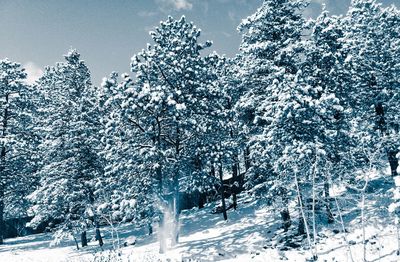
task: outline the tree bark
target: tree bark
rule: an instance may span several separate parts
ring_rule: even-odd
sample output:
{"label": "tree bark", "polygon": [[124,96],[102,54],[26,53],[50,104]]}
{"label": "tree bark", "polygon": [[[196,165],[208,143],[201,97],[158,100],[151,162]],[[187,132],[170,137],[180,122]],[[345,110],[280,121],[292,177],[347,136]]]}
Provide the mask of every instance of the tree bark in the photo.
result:
{"label": "tree bark", "polygon": [[246,172],[250,169],[251,165],[250,158],[250,150],[249,146],[246,146],[244,151],[244,155],[245,167]]}
{"label": "tree bark", "polygon": [[88,246],[87,236],[87,232],[85,231],[84,230],[81,234],[81,243],[82,247],[84,247]]}
{"label": "tree bark", "polygon": [[233,183],[231,186],[232,195],[233,203],[233,207],[235,211],[237,207],[237,193],[238,189],[236,185],[238,182],[238,169],[237,156],[234,156],[233,158],[234,164],[232,165],[232,169]]}
{"label": "tree bark", "polygon": [[179,242],[179,220],[180,212],[179,193],[179,177],[178,172],[175,176],[174,181],[174,197],[173,201],[174,201],[173,205],[174,209],[174,228],[172,244],[175,245]]}
{"label": "tree bark", "polygon": [[282,222],[283,228],[285,232],[288,231],[288,230],[291,225],[291,219],[288,207],[289,203],[289,200],[287,195],[287,191],[286,189],[282,187],[280,191],[281,191],[282,203],[283,204],[281,212],[280,211]]}
{"label": "tree bark", "polygon": [[325,204],[327,216],[327,222],[330,224],[334,222],[334,218],[331,209],[331,202],[329,190],[330,187],[329,182],[325,181],[324,186],[324,192]]}
{"label": "tree bark", "polygon": [[224,194],[223,174],[222,164],[220,160],[219,167],[219,176],[221,183],[221,187],[220,191],[222,204],[222,211],[224,220],[226,220],[228,219],[226,210],[226,206]]}
{"label": "tree bark", "polygon": [[302,207],[301,203],[303,203],[304,202],[302,196],[301,192],[299,192],[298,196],[298,200],[299,218],[298,231],[298,235],[304,235],[306,233],[305,230],[305,223],[304,219],[302,215]]}
{"label": "tree bark", "polygon": [[397,154],[400,152],[397,150],[389,150],[387,153],[387,155],[391,170],[391,174],[393,178],[394,177],[398,175],[397,170],[397,169],[399,165],[398,159],[397,158]]}
{"label": "tree bark", "polygon": [[4,212],[4,191],[3,186],[0,186],[0,244],[2,244],[4,243],[5,233],[5,229]]}
{"label": "tree bark", "polygon": [[160,254],[164,254],[166,251],[166,238],[164,230],[165,219],[164,214],[161,214],[160,217],[159,225],[159,229],[158,233],[159,235],[160,247],[159,252]]}
{"label": "tree bark", "polygon": [[98,222],[95,218],[95,239],[98,240],[100,248],[101,247],[104,245],[104,244],[101,234]]}

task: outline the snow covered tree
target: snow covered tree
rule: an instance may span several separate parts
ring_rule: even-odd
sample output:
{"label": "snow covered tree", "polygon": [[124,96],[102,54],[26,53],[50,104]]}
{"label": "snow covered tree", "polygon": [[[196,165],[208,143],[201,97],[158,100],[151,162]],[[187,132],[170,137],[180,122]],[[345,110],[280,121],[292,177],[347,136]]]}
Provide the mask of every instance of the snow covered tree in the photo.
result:
{"label": "snow covered tree", "polygon": [[32,115],[31,98],[32,90],[24,81],[26,78],[26,74],[20,64],[6,59],[0,61],[0,128],[1,135],[0,162],[0,244],[3,243],[5,228],[4,220],[7,213],[12,216],[18,213],[26,214],[26,210],[21,210],[21,203],[29,190],[29,186],[32,181],[29,176],[29,172],[34,168],[32,152],[34,137],[32,134]]}
{"label": "snow covered tree", "polygon": [[[305,119],[306,123],[301,125],[309,130],[308,139],[312,144],[310,149],[315,156],[310,157],[307,165],[311,165],[312,174],[308,176],[307,180],[312,185],[313,195],[324,195],[324,200],[326,207],[328,222],[333,222],[333,217],[330,206],[329,188],[332,181],[354,171],[351,167],[358,165],[354,162],[349,163],[353,158],[346,154],[356,147],[355,138],[351,132],[352,127],[351,122],[352,118],[349,98],[352,91],[349,87],[350,76],[344,68],[345,56],[342,51],[343,43],[340,41],[344,34],[344,30],[339,17],[330,17],[328,12],[324,10],[320,16],[312,23],[311,38],[302,42],[304,58],[300,64],[297,76],[298,85],[303,87],[302,95],[306,95],[307,102],[299,105],[300,110],[304,110],[310,114]],[[306,104],[310,104],[308,108],[304,108]]]}
{"label": "snow covered tree", "polygon": [[[247,125],[250,138],[248,143],[250,147],[252,161],[256,162],[246,176],[259,180],[263,187],[267,187],[266,181],[279,181],[288,176],[274,172],[273,167],[274,160],[272,154],[278,155],[281,150],[277,151],[269,146],[271,142],[276,145],[278,141],[273,141],[268,132],[273,132],[270,127],[275,121],[277,128],[280,123],[276,121],[279,107],[283,105],[277,102],[287,97],[281,93],[290,94],[290,83],[293,82],[298,69],[297,66],[300,54],[296,47],[300,41],[305,27],[305,22],[302,16],[302,11],[307,5],[306,1],[300,0],[293,1],[277,0],[265,0],[260,8],[252,15],[245,19],[239,26],[239,30],[243,33],[242,42],[240,47],[242,60],[242,66],[241,75],[244,87],[244,94],[239,101],[236,106],[239,117]],[[288,207],[288,191],[286,185],[275,182],[276,191],[282,197],[281,214],[284,228],[287,230],[291,223]]]}
{"label": "snow covered tree", "polygon": [[152,186],[154,183],[147,162],[143,161],[141,147],[140,134],[130,126],[130,122],[125,118],[124,111],[121,106],[126,100],[126,84],[131,83],[127,74],[123,75],[122,83],[118,82],[118,74],[114,71],[109,78],[103,78],[102,89],[99,101],[102,120],[102,128],[101,132],[103,148],[101,153],[106,162],[105,171],[103,175],[96,184],[96,194],[98,198],[97,215],[102,217],[106,216],[110,223],[125,222],[133,222],[140,225],[148,225],[150,234],[152,231],[152,224],[155,213],[156,200]]}
{"label": "snow covered tree", "polygon": [[400,13],[394,6],[385,8],[373,0],[353,0],[345,21],[346,29],[345,34],[342,40],[346,56],[345,65],[352,78],[350,84],[352,88],[352,101],[353,109],[358,120],[358,129],[362,131],[367,135],[373,137],[372,145],[377,146],[386,156],[390,166],[392,176],[397,176],[398,160],[397,156],[400,146],[399,142],[400,104],[399,60],[400,48],[399,42],[400,34]]}
{"label": "snow covered tree", "polygon": [[[146,198],[154,209],[145,211],[142,207],[144,216],[151,216],[155,213],[164,213],[173,210],[172,215],[174,222],[173,242],[177,242],[179,233],[179,192],[184,188],[190,188],[195,182],[189,174],[193,174],[197,161],[193,161],[196,157],[197,148],[192,146],[197,144],[207,127],[208,122],[203,121],[209,112],[210,87],[215,79],[210,73],[208,64],[216,60],[211,57],[202,57],[199,52],[209,46],[210,42],[203,44],[197,43],[201,31],[192,24],[188,23],[183,16],[179,21],[169,17],[167,21],[163,22],[151,34],[154,43],[132,58],[132,71],[135,75],[134,80],[126,74],[118,85],[113,77],[105,81],[103,87],[114,92],[104,105],[113,107],[113,113],[107,117],[105,128],[105,135],[109,138],[105,144],[105,153],[110,162],[106,170],[110,177],[114,174],[119,179],[126,177],[131,185],[135,185],[127,199],[141,201]],[[117,156],[111,153],[116,147],[120,151]],[[136,209],[141,210],[138,205]]]}
{"label": "snow covered tree", "polygon": [[47,67],[43,75],[38,82],[38,87],[42,98],[37,102],[40,109],[38,120],[40,127],[39,131],[43,140],[40,146],[41,165],[38,174],[40,178],[40,184],[35,192],[31,194],[30,198],[34,205],[33,210],[35,217],[31,222],[32,226],[40,223],[52,221],[60,224],[58,232],[69,234],[75,230],[85,230],[91,217],[91,210],[95,200],[94,195],[94,188],[95,178],[103,173],[103,162],[98,153],[100,146],[98,134],[100,128],[97,101],[97,91],[91,82],[89,69],[80,58],[80,54],[75,50],[71,50],[65,57],[66,62],[58,63],[52,67]]}

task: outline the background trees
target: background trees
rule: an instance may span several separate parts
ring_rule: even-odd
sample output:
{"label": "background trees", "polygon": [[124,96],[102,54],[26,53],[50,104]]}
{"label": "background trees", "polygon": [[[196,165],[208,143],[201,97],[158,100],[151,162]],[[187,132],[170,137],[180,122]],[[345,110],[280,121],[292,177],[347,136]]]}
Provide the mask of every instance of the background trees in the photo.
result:
{"label": "background trees", "polygon": [[[257,11],[238,26],[243,38],[238,55],[232,59],[213,53],[206,53],[212,42],[200,43],[201,30],[183,17],[177,20],[170,17],[151,32],[152,43],[132,58],[131,75],[112,72],[99,89],[92,85],[89,70],[76,50],[71,50],[65,57],[65,61],[48,68],[33,88],[22,83],[25,74],[19,65],[6,60],[0,62],[1,108],[1,141],[0,230],[3,226],[5,206],[17,203],[24,213],[28,209],[20,204],[29,192],[35,216],[31,225],[56,223],[63,232],[84,231],[90,224],[130,222],[148,226],[149,233],[153,232],[153,222],[159,220],[159,234],[166,234],[167,218],[173,220],[172,238],[175,245],[179,237],[179,214],[184,204],[183,193],[196,199],[199,208],[205,205],[204,193],[219,191],[224,219],[229,219],[226,210],[230,207],[237,208],[237,193],[244,189],[254,196],[271,200],[278,208],[285,231],[291,233],[292,217],[299,217],[297,232],[301,235],[308,231],[309,244],[315,247],[317,234],[316,206],[319,201],[324,207],[323,219],[330,223],[335,221],[335,208],[330,193],[334,186],[343,185],[354,188],[355,183],[365,182],[357,176],[358,172],[390,166],[392,176],[396,176],[398,167],[400,108],[399,95],[400,13],[395,7],[383,8],[373,0],[352,1],[351,10],[343,17],[335,17],[324,11],[315,20],[305,21],[302,13],[307,3],[302,0],[265,0]],[[233,204],[224,202],[231,195]],[[311,212],[304,207],[311,201]],[[161,252],[165,246],[162,238]],[[312,224],[313,234],[308,229]]]}

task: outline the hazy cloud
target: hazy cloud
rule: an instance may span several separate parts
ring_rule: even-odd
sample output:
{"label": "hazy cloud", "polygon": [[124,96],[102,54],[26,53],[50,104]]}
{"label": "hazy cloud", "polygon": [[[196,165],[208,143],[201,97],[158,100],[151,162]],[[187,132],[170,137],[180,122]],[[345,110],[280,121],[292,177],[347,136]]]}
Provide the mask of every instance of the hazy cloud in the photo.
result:
{"label": "hazy cloud", "polygon": [[141,17],[150,17],[154,16],[158,14],[158,12],[152,11],[141,11],[137,13],[139,14],[138,15]]}
{"label": "hazy cloud", "polygon": [[30,84],[32,84],[42,76],[43,72],[43,70],[33,62],[30,61],[26,63],[22,66],[25,68],[25,72],[27,73],[27,77],[26,82]]}
{"label": "hazy cloud", "polygon": [[188,0],[156,0],[156,3],[160,5],[161,10],[165,11],[169,11],[170,9],[177,10],[191,10],[193,6],[193,4]]}

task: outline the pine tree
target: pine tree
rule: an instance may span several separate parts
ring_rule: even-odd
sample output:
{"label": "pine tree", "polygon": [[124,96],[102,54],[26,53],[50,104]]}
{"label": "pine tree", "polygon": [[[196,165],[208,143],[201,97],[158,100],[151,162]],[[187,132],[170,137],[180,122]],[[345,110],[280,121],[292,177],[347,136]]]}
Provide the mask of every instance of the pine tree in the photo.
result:
{"label": "pine tree", "polygon": [[100,127],[99,123],[95,87],[91,84],[90,73],[84,61],[80,60],[80,54],[75,50],[71,50],[65,57],[66,62],[58,63],[53,67],[47,67],[43,75],[38,82],[38,86],[42,99],[38,101],[41,112],[38,121],[41,125],[39,131],[43,140],[40,146],[41,165],[38,175],[40,179],[40,184],[35,192],[30,197],[34,204],[33,210],[36,215],[30,224],[37,225],[42,222],[54,221],[59,224],[59,235],[72,233],[76,230],[86,230],[94,202],[94,179],[103,172],[103,162],[98,153],[100,147],[98,133]]}
{"label": "pine tree", "polygon": [[[247,176],[262,182],[263,187],[267,187],[267,180],[277,181],[275,177],[281,180],[286,177],[283,173],[278,174],[273,171],[273,159],[283,150],[270,146],[271,144],[281,146],[275,141],[271,141],[271,124],[277,125],[284,124],[274,120],[278,117],[277,101],[287,98],[280,93],[290,94],[290,84],[294,79],[300,54],[296,47],[301,40],[305,25],[301,12],[306,5],[305,1],[299,0],[293,1],[271,0],[265,0],[260,8],[252,15],[245,19],[239,26],[239,30],[243,33],[241,48],[242,66],[241,75],[244,87],[244,94],[239,101],[236,106],[240,119],[248,125],[249,143],[252,161],[256,161],[252,170],[249,171]],[[281,196],[282,202],[281,214],[285,231],[289,228],[291,221],[288,208],[288,191],[285,184],[275,185],[276,191]]]}
{"label": "pine tree", "polygon": [[5,228],[4,220],[6,215],[11,216],[17,216],[26,214],[26,203],[24,199],[29,189],[28,186],[32,181],[29,176],[29,172],[34,169],[33,156],[31,155],[34,144],[34,137],[32,134],[32,117],[33,111],[30,99],[32,99],[32,90],[24,81],[26,78],[26,74],[20,64],[6,59],[0,61],[0,97],[1,101],[0,116],[1,135],[0,168],[0,244],[3,243]]}
{"label": "pine tree", "polygon": [[399,44],[398,46],[400,20],[399,11],[394,7],[384,8],[374,0],[353,0],[345,21],[346,25],[345,35],[342,39],[346,55],[345,66],[352,78],[350,84],[352,88],[352,98],[353,109],[357,118],[359,130],[372,137],[371,144],[386,155],[393,176],[397,175],[398,160],[396,156],[399,151],[399,117],[400,113],[399,86],[399,72],[398,68],[399,60]]}
{"label": "pine tree", "polygon": [[168,206],[172,207],[175,227],[174,231],[173,242],[177,242],[179,233],[179,193],[182,187],[182,182],[188,180],[184,177],[191,172],[193,160],[196,154],[191,146],[195,144],[204,129],[202,120],[208,111],[209,86],[212,79],[208,74],[207,59],[200,56],[200,51],[211,45],[210,41],[203,44],[197,43],[201,31],[192,24],[188,23],[183,16],[179,21],[169,17],[167,21],[161,23],[151,35],[154,43],[132,58],[132,70],[135,74],[135,81],[127,77],[121,84],[126,97],[122,105],[122,110],[127,124],[133,128],[137,139],[135,143],[136,149],[131,156],[140,160],[138,175],[143,176],[150,175],[153,181],[157,181],[158,189],[153,191],[161,198],[159,202],[164,203],[166,199],[172,199],[168,205],[160,204],[165,210]]}

